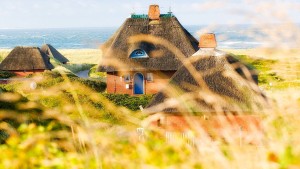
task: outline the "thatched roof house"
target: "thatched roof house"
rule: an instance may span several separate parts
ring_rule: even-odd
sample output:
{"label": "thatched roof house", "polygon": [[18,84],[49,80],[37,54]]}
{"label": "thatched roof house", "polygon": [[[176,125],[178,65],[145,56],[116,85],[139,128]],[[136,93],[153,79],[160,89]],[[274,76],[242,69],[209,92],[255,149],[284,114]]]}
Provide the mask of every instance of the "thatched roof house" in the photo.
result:
{"label": "thatched roof house", "polygon": [[[265,99],[258,86],[257,85],[257,73],[239,61],[234,55],[215,49],[215,44],[208,39],[208,43],[200,42],[200,50],[187,59],[187,64],[181,67],[172,77],[168,85],[154,97],[153,101],[148,105],[148,109],[146,111],[154,113],[160,112],[169,113],[211,114],[231,112],[232,113],[237,113],[241,112],[245,113],[255,112],[264,105]],[[212,33],[208,36],[214,36]]]}
{"label": "thatched roof house", "polygon": [[[150,5],[148,15],[138,15],[134,14],[124,22],[122,26],[117,31],[109,40],[102,45],[103,57],[103,61],[99,64],[98,71],[107,72],[114,75],[123,76],[122,72],[128,72],[128,75],[134,80],[134,73],[140,73],[140,77],[145,76],[147,72],[152,73],[155,78],[160,78],[156,71],[162,72],[169,77],[175,73],[182,64],[178,56],[187,57],[198,51],[198,42],[180,23],[172,13],[164,14],[160,14],[158,5]],[[108,92],[135,94],[137,93],[131,90],[126,91],[118,89],[118,85],[125,86],[125,84],[110,84],[108,78]],[[154,92],[147,92],[146,85],[144,85],[145,91],[138,94],[156,93]],[[117,88],[109,90],[109,86],[117,86]],[[135,84],[129,84],[129,88]]]}
{"label": "thatched roof house", "polygon": [[143,112],[151,115],[143,121],[143,127],[164,129],[168,140],[173,137],[173,132],[181,132],[184,137],[191,131],[200,138],[206,135],[213,137],[223,138],[227,141],[237,142],[258,143],[261,141],[262,128],[260,122],[260,117],[256,114],[261,112],[266,104],[266,99],[257,85],[257,76],[256,72],[242,63],[231,54],[216,49],[216,42],[214,34],[206,34],[201,37],[199,46],[200,50],[187,59],[184,64],[171,78],[168,84],[156,95],[148,106]]}
{"label": "thatched roof house", "polygon": [[64,64],[67,64],[65,63],[69,62],[69,60],[63,56],[60,52],[55,49],[52,45],[48,44],[44,44],[41,48],[41,51],[48,55],[49,57],[53,57],[54,58],[60,62]]}
{"label": "thatched roof house", "polygon": [[[187,57],[198,51],[198,41],[184,28],[173,14],[168,14],[166,15],[162,15],[157,23],[154,22],[146,16],[143,18],[133,15],[132,17],[127,19],[119,29],[102,47],[103,54],[104,58],[103,62],[99,66],[98,71],[111,72],[121,70],[177,70],[181,66],[181,62],[177,58],[176,54],[162,44],[157,44],[154,42],[150,42],[147,35],[151,35],[166,40],[177,48]],[[106,62],[111,59],[115,59],[127,67],[118,67],[117,62],[115,66],[111,65],[107,67]],[[133,55],[141,50],[141,55],[143,55],[143,59],[134,59]],[[135,42],[129,40],[138,35],[146,35]]]}
{"label": "thatched roof house", "polygon": [[20,75],[37,72],[41,72],[45,70],[50,70],[54,68],[54,67],[50,62],[50,60],[48,56],[39,49],[41,48],[35,47],[15,47],[3,61],[1,62],[0,66],[0,70],[9,71],[15,72],[15,73]]}

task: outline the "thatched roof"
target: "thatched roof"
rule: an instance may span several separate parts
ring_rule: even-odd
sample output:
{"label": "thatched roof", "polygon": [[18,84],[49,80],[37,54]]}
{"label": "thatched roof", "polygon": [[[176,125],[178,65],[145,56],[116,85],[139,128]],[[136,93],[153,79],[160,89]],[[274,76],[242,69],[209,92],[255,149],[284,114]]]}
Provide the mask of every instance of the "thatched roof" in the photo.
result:
{"label": "thatched roof", "polygon": [[49,44],[45,44],[41,47],[41,51],[42,51],[50,57],[53,57],[60,62],[63,63],[69,62],[70,61],[66,58],[51,45]]}
{"label": "thatched roof", "polygon": [[159,92],[145,110],[145,112],[152,113],[162,112],[169,113],[178,113],[182,112],[195,114],[227,112],[240,112],[247,113],[258,111],[264,104],[266,100],[257,85],[257,75],[255,71],[246,66],[232,55],[218,50],[212,49],[206,50],[202,49],[187,59],[191,65],[182,66],[173,76],[165,89]]}
{"label": "thatched roof", "polygon": [[43,70],[45,69],[50,70],[54,68],[52,64],[50,62],[49,58],[45,53],[41,52],[40,48],[36,47],[15,47],[9,54],[2,62],[0,65],[0,70],[15,71],[24,71],[39,70]]}
{"label": "thatched roof", "polygon": [[[137,17],[128,18],[119,29],[107,42],[102,45],[102,49],[104,58],[102,62],[98,67],[98,71],[110,72],[123,70],[127,71],[140,70],[177,70],[182,64],[177,57],[180,55],[186,57],[190,56],[198,50],[198,42],[180,23],[172,14],[161,15],[159,20],[150,20],[147,15],[143,15],[141,18]],[[136,59],[130,58],[131,53],[137,49],[142,49],[150,57]],[[177,51],[172,48],[173,47],[180,51],[174,53],[173,51]]]}

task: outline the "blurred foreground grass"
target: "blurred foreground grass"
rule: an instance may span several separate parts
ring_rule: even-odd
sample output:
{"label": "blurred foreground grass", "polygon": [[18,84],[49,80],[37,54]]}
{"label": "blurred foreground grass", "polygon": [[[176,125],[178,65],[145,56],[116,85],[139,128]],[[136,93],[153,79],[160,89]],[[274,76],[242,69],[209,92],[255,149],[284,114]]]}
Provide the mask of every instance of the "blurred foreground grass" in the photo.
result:
{"label": "blurred foreground grass", "polygon": [[[195,139],[195,144],[188,144],[186,139],[177,139],[171,142],[167,141],[163,131],[151,131],[145,130],[144,137],[139,137],[136,131],[145,115],[139,112],[139,105],[145,106],[152,96],[136,97],[131,97],[127,95],[111,95],[103,93],[106,87],[101,81],[83,80],[69,73],[46,72],[23,81],[1,86],[0,103],[0,136],[2,144],[0,144],[0,168],[200,168],[246,168],[300,168],[300,148],[299,143],[300,139],[299,110],[300,112],[299,77],[300,66],[297,59],[291,62],[270,56],[231,51],[236,54],[242,60],[257,68],[260,74],[259,84],[270,99],[270,109],[262,114],[263,136],[261,143],[257,144],[236,144],[225,141],[221,138],[215,138],[205,137],[201,139]],[[81,60],[77,63],[93,63]],[[67,50],[66,54],[74,52]]]}

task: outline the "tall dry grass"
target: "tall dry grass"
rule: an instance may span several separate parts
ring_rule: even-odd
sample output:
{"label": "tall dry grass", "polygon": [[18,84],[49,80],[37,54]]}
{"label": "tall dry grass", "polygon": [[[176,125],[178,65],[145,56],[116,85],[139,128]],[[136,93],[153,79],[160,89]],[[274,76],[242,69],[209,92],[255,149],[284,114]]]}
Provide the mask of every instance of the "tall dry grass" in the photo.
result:
{"label": "tall dry grass", "polygon": [[[298,120],[299,102],[298,87],[279,89],[273,87],[265,91],[270,101],[270,109],[261,111],[263,130],[262,135],[257,135],[262,142],[254,145],[242,142],[230,142],[230,138],[239,137],[240,133],[233,133],[229,130],[224,132],[229,134],[225,139],[216,135],[213,139],[209,136],[198,126],[198,131],[204,132],[204,136],[198,138],[192,133],[190,137],[184,138],[179,137],[171,141],[167,140],[165,131],[159,129],[152,131],[145,129],[143,137],[139,138],[135,128],[139,128],[145,115],[132,112],[126,108],[117,106],[94,91],[80,84],[69,81],[67,76],[62,73],[65,82],[47,87],[41,87],[42,82],[50,79],[38,76],[18,85],[16,92],[29,99],[26,105],[33,109],[42,104],[41,100],[53,100],[57,102],[53,107],[43,108],[39,120],[43,121],[46,117],[51,116],[57,120],[51,123],[69,126],[70,127],[53,132],[49,124],[39,124],[33,121],[23,121],[22,117],[28,115],[23,113],[24,109],[12,110],[3,109],[1,119],[10,112],[21,111],[14,119],[20,119],[20,126],[12,127],[8,121],[1,121],[1,130],[14,130],[5,143],[0,146],[4,153],[1,157],[1,168],[37,168],[44,167],[53,168],[57,167],[66,168],[125,168],[170,168],[287,168],[299,166],[300,151],[297,143],[299,139],[299,129]],[[14,97],[9,98],[6,94],[1,94],[1,102],[15,103],[19,107],[23,105],[13,101]],[[32,81],[38,84],[36,89],[31,88]],[[192,139],[194,144],[187,144],[186,139]],[[104,106],[98,110],[97,105]],[[170,92],[176,92],[173,88]]]}
{"label": "tall dry grass", "polygon": [[[276,49],[255,49],[239,51],[232,51],[233,53],[249,55],[253,57],[272,59],[277,61],[268,71],[276,72],[284,80],[264,84],[264,90],[269,101],[269,106],[264,109],[255,108],[261,118],[262,130],[257,131],[260,142],[256,144],[249,144],[245,142],[231,142],[230,139],[235,137],[239,138],[242,133],[238,132],[233,133],[230,129],[224,131],[223,137],[216,135],[213,139],[199,125],[196,131],[202,134],[202,138],[197,138],[195,132],[186,138],[179,137],[171,141],[167,140],[165,131],[158,128],[151,131],[146,129],[140,138],[136,129],[140,127],[145,114],[138,112],[133,112],[126,108],[117,106],[98,93],[79,83],[73,82],[63,73],[64,82],[46,87],[42,85],[43,81],[50,80],[42,76],[36,76],[20,84],[13,90],[16,94],[4,92],[0,96],[1,110],[0,115],[1,121],[0,126],[1,130],[9,134],[5,135],[6,139],[0,146],[1,153],[0,168],[206,168],[250,168],[300,168],[300,149],[299,142],[300,137],[299,112],[300,108],[299,81],[299,49],[287,49],[277,44]],[[132,40],[144,40],[162,45],[177,54],[178,57],[198,81],[199,84],[205,85],[201,74],[194,70],[193,66],[183,58],[179,51],[164,40],[151,37],[139,37]],[[85,62],[79,57],[71,58],[74,50],[61,51],[71,62],[78,63]],[[248,16],[252,16],[256,10],[268,15],[268,10],[260,10],[265,2],[260,2]],[[174,87],[168,90],[169,95],[176,95],[181,92]],[[51,100],[55,103],[53,107],[48,107],[40,100]],[[270,33],[271,39],[279,39],[278,34]],[[115,61],[110,63],[115,66],[127,66]],[[280,10],[284,10],[275,5],[267,5],[272,9],[276,7]],[[204,88],[206,93],[211,94],[208,88]],[[52,119],[47,123],[42,123],[46,119]],[[92,58],[89,63],[98,62]],[[169,103],[165,103],[160,106],[168,106]],[[209,98],[214,100],[218,96]],[[31,115],[38,112],[38,116]],[[193,140],[193,144],[186,143]],[[190,95],[184,95],[189,99]],[[33,86],[36,82],[37,88]],[[86,51],[82,53],[90,53]]]}
{"label": "tall dry grass", "polygon": [[102,53],[100,49],[61,49],[63,50],[59,50],[62,54],[70,60],[70,63],[79,64],[98,64],[101,58],[102,54]]}

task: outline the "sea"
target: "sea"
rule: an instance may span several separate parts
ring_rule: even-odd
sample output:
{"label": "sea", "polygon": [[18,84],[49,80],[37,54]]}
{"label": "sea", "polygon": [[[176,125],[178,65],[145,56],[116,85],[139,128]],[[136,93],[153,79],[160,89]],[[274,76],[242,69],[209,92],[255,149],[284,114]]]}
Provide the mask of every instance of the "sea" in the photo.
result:
{"label": "sea", "polygon": [[[100,27],[98,28],[60,28],[38,29],[0,29],[0,49],[11,49],[17,46],[36,46],[38,47],[45,43],[50,44],[58,49],[96,49],[113,35],[119,27]],[[271,47],[279,44],[294,48],[297,47],[296,41],[292,37],[286,36],[280,37],[276,37],[274,42],[274,37],[270,37],[269,32],[278,32],[277,26],[279,29],[280,25],[274,25],[273,30],[269,28],[260,28],[254,25],[219,25],[215,26],[203,25],[186,25],[185,27],[198,41],[201,32],[212,32],[216,34],[218,44],[218,48],[225,49],[247,49],[263,47]],[[298,24],[296,28],[300,28]],[[286,30],[282,30],[287,32]]]}

